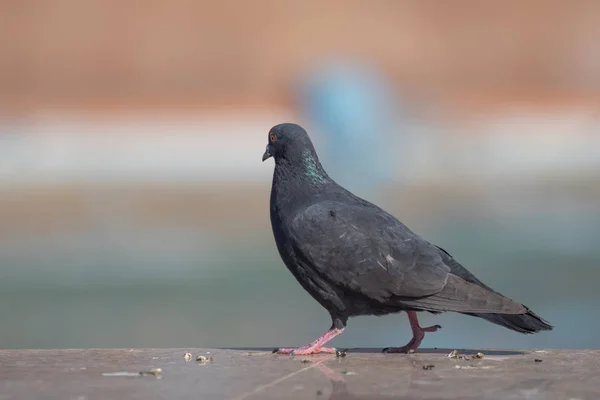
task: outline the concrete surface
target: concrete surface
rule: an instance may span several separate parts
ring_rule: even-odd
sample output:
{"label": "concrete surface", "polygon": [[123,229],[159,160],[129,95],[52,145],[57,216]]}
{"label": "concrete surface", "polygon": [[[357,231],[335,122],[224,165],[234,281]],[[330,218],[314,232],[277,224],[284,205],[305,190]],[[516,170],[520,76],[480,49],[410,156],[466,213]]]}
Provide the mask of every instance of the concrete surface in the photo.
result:
{"label": "concrete surface", "polygon": [[[242,400],[247,399],[417,399],[425,398],[466,399],[600,399],[600,350],[588,351],[553,350],[541,351],[522,351],[459,350],[461,354],[485,353],[483,359],[448,359],[451,349],[425,349],[413,355],[381,354],[378,349],[350,350],[342,359],[332,355],[297,357],[274,355],[264,350],[162,349],[94,349],[90,350],[0,350],[0,399],[54,399],[77,400],[112,399],[177,399],[182,398]],[[138,372],[161,368],[162,374],[140,376]],[[215,358],[212,362],[196,362],[198,355]],[[183,359],[186,352],[193,354],[190,361]]]}

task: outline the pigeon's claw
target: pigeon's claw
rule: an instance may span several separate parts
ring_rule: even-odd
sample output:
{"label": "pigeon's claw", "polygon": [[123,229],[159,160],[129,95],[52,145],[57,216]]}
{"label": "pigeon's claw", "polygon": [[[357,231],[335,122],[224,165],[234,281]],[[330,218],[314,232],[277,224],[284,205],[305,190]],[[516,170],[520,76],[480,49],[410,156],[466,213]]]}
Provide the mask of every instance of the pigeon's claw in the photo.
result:
{"label": "pigeon's claw", "polygon": [[410,354],[415,352],[419,346],[421,342],[424,337],[424,333],[421,332],[421,334],[413,337],[409,343],[404,346],[400,347],[391,347],[383,349],[381,353],[399,353]]}
{"label": "pigeon's claw", "polygon": [[418,347],[420,343],[420,340],[418,344],[417,345],[414,337],[407,345],[400,347],[392,347],[384,348],[381,353],[388,353],[393,354],[391,353],[411,354],[415,352]]}
{"label": "pigeon's claw", "polygon": [[437,330],[443,328],[439,325],[435,325],[427,327],[421,327],[419,326],[416,312],[410,310],[408,313],[409,320],[413,334],[411,341],[404,346],[395,348],[393,347],[386,348],[381,351],[384,353],[403,353],[407,354],[414,353],[420,345],[425,335],[425,332],[436,332]]}
{"label": "pigeon's claw", "polygon": [[439,325],[432,325],[434,326],[424,327],[420,329],[424,332],[436,332],[437,330],[443,328]]}

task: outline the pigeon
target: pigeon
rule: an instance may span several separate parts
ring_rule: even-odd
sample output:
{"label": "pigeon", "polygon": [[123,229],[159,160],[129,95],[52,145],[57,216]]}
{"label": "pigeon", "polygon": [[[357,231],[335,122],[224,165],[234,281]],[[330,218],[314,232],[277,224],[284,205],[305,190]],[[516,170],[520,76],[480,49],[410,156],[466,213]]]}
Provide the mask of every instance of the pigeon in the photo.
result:
{"label": "pigeon", "polygon": [[420,327],[417,312],[455,312],[478,317],[520,333],[529,334],[554,328],[524,305],[508,298],[481,282],[446,251],[419,236],[393,216],[374,204],[356,196],[336,183],[323,168],[307,132],[297,124],[285,123],[274,126],[269,132],[267,146],[262,158],[263,162],[272,157],[275,162],[270,199],[270,218],[275,242],[282,261],[299,283],[331,316],[332,324],[329,330],[309,345],[297,348],[280,348],[273,351],[279,354],[306,355],[321,353],[335,353],[337,349],[323,346],[329,341],[343,332],[349,318],[364,315],[384,315],[403,312],[407,313],[413,337],[405,346],[382,350],[388,353],[412,353],[419,347],[426,332],[436,332],[441,326]]}

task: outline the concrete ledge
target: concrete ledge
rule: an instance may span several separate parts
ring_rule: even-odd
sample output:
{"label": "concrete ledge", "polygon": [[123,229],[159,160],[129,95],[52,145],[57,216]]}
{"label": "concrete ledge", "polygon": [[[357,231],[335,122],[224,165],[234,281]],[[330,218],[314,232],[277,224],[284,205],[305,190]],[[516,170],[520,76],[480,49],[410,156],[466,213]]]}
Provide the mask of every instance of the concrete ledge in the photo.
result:
{"label": "concrete ledge", "polygon": [[[80,350],[0,350],[0,399],[63,399],[82,400],[105,399],[236,399],[397,399],[430,398],[459,399],[600,399],[600,350],[548,350],[526,351],[459,350],[460,354],[484,353],[484,359],[471,358],[465,359],[447,357],[452,349],[425,349],[413,355],[381,354],[379,349],[349,350],[346,356],[322,355],[307,357],[274,356],[269,350],[246,349],[228,350],[191,349],[102,349]],[[214,358],[201,362],[195,361],[198,356]],[[184,354],[190,352],[190,360],[184,359]],[[156,373],[140,375],[142,371]]]}

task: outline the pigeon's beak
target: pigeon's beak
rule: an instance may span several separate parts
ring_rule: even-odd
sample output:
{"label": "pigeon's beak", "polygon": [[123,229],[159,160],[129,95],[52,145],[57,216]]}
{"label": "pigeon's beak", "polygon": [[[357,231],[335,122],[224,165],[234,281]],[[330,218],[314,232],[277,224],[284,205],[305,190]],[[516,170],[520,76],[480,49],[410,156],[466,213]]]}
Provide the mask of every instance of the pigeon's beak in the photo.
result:
{"label": "pigeon's beak", "polygon": [[272,156],[270,152],[270,145],[267,145],[266,147],[266,151],[264,153],[262,157],[262,160],[263,162]]}

